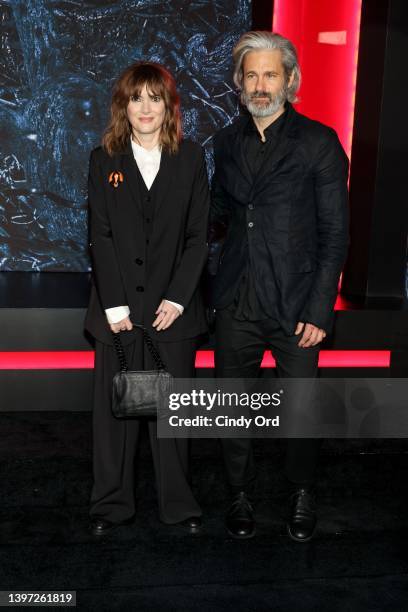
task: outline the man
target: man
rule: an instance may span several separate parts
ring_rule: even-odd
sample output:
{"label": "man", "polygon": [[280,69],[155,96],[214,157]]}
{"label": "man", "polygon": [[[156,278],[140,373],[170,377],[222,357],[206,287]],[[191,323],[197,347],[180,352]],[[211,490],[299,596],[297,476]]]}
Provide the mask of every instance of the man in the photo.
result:
{"label": "man", "polygon": [[[276,361],[277,375],[283,377],[312,378],[316,376],[320,343],[331,328],[338,280],[345,259],[348,241],[347,187],[348,161],[334,130],[297,113],[292,106],[300,83],[300,71],[295,48],[289,40],[269,32],[252,31],[243,35],[233,50],[235,84],[241,89],[241,100],[250,113],[221,130],[214,138],[215,164],[212,197],[210,254],[214,252],[221,231],[225,238],[217,272],[213,284],[213,305],[216,310],[216,374],[220,377],[255,378],[258,374],[264,350],[271,349]],[[290,536],[297,541],[306,541],[312,537],[316,524],[313,484],[319,447],[319,440],[293,438],[288,440],[286,459],[286,474],[293,488],[287,528]],[[255,477],[251,439],[223,439],[222,444],[227,476],[232,493],[231,504],[226,517],[227,530],[234,538],[249,538],[255,534],[255,523],[250,499]]]}

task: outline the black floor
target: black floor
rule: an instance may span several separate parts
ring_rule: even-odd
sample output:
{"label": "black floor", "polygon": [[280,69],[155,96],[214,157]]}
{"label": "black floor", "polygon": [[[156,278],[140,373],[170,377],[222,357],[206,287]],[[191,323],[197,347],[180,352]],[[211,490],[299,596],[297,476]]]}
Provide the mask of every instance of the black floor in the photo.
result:
{"label": "black floor", "polygon": [[284,513],[286,485],[281,475],[283,445],[281,441],[256,441],[256,451],[259,468],[256,503],[259,526],[256,537],[246,541],[236,541],[227,536],[223,527],[223,515],[227,502],[223,485],[221,464],[217,442],[212,440],[193,440],[193,469],[197,494],[205,512],[204,530],[198,536],[189,536],[179,528],[162,525],[157,517],[150,453],[146,437],[142,436],[136,492],[139,501],[135,525],[120,528],[98,542],[88,532],[88,502],[92,480],[91,463],[91,413],[0,413],[0,590],[77,590],[77,608],[82,610],[177,611],[315,611],[403,611],[408,609],[408,446],[404,440],[352,441],[326,441],[323,451],[318,484],[320,522],[317,535],[310,543],[300,544],[290,541],[285,532]]}

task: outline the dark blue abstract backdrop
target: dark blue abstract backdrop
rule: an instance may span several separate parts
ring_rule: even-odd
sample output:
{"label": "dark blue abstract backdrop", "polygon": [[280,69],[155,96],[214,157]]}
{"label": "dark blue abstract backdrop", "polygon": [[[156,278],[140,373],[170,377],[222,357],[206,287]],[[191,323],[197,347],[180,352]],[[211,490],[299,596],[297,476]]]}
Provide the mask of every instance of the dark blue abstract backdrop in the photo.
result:
{"label": "dark blue abstract backdrop", "polygon": [[88,271],[87,234],[86,183],[90,150],[98,144],[107,121],[112,83],[125,66],[140,58],[162,62],[175,75],[182,98],[185,135],[206,146],[209,170],[211,174],[211,137],[216,130],[230,122],[237,113],[237,100],[231,84],[231,49],[240,34],[250,27],[250,0],[122,0],[115,2],[104,0],[0,0],[1,33],[0,86],[0,271]]}

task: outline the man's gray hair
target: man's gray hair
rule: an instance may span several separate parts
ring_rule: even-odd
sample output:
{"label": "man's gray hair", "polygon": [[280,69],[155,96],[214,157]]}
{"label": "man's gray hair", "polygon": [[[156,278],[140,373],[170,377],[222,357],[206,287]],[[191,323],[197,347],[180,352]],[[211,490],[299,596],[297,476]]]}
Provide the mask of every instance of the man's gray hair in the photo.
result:
{"label": "man's gray hair", "polygon": [[249,31],[242,35],[233,50],[234,71],[233,76],[234,82],[239,89],[242,89],[243,73],[243,61],[246,54],[251,51],[280,50],[287,83],[293,73],[293,81],[291,85],[287,90],[287,100],[290,102],[297,102],[296,94],[300,86],[301,78],[301,74],[296,49],[291,41],[278,34],[267,31]]}

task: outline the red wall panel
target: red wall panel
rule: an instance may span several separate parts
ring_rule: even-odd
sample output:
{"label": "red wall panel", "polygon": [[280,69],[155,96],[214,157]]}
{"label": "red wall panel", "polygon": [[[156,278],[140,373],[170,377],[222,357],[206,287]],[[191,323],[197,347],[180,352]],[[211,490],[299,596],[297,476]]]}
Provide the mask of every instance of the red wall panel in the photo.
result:
{"label": "red wall panel", "polygon": [[296,106],[298,111],[335,128],[349,158],[351,151],[355,92],[361,7],[361,0],[274,0],[273,30],[290,39],[297,47],[302,74],[302,85],[299,93],[300,101]]}

